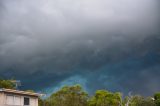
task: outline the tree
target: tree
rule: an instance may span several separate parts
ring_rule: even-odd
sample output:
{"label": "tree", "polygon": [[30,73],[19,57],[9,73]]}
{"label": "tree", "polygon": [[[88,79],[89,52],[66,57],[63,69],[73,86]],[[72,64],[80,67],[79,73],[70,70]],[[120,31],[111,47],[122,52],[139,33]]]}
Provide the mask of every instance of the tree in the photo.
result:
{"label": "tree", "polygon": [[136,96],[132,96],[130,99],[129,106],[155,106],[155,104],[152,98],[151,97],[145,98],[139,95],[134,95]]}
{"label": "tree", "polygon": [[160,92],[159,92],[155,94],[154,93],[154,97],[156,106],[160,106]]}
{"label": "tree", "polygon": [[122,104],[122,100],[121,93],[118,92],[114,93],[104,90],[99,90],[97,91],[96,91],[95,95],[89,100],[88,105],[91,106],[121,106]]}
{"label": "tree", "polygon": [[149,97],[148,97],[143,101],[141,106],[156,106],[155,102],[154,102],[153,98]]}
{"label": "tree", "polygon": [[44,106],[44,100],[43,100],[40,98],[38,98],[38,106]]}
{"label": "tree", "polygon": [[54,93],[47,99],[47,103],[48,102],[50,106],[86,106],[87,104],[88,94],[84,91],[83,90],[81,86],[80,85],[76,85],[74,86],[65,86],[55,93]]}
{"label": "tree", "polygon": [[0,79],[0,88],[13,89],[15,89],[15,84],[9,80],[4,80]]}
{"label": "tree", "polygon": [[124,106],[128,106],[130,101],[130,98],[127,96],[123,99],[122,104]]}

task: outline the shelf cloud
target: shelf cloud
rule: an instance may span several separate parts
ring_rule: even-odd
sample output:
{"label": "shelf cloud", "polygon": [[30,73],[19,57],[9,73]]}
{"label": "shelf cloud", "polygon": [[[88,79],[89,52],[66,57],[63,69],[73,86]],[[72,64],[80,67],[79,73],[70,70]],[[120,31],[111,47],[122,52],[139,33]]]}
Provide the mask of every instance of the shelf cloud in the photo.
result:
{"label": "shelf cloud", "polygon": [[[159,73],[160,65],[160,31],[159,0],[82,0],[1,0],[0,3],[0,77],[7,78],[13,78],[20,79],[24,84],[23,89],[27,89],[32,88],[36,90],[53,89],[53,90],[62,84],[71,84],[80,83],[85,86],[86,90],[92,93],[97,89],[108,89],[115,92],[117,90],[126,93],[130,91],[136,92],[144,95],[148,95],[159,90],[160,88],[159,82],[160,71]],[[80,82],[77,81],[78,78]]]}

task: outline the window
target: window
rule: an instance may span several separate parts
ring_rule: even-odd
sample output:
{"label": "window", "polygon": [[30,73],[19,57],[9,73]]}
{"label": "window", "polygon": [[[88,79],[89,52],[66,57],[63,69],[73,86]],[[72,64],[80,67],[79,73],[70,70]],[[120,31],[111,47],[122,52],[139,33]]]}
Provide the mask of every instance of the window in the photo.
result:
{"label": "window", "polygon": [[26,106],[30,105],[30,101],[28,97],[24,97],[24,105],[28,105]]}

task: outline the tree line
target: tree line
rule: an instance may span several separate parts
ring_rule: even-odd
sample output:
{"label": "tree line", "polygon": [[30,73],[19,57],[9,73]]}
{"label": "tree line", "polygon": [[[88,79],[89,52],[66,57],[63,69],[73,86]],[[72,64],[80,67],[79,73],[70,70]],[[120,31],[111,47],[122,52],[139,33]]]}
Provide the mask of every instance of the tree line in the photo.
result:
{"label": "tree line", "polygon": [[133,95],[127,96],[124,98],[122,98],[122,93],[118,92],[112,92],[105,90],[97,90],[93,96],[87,95],[89,94],[85,91],[83,89],[80,85],[75,85],[73,86],[65,86],[61,88],[61,89],[54,93],[49,97],[44,100],[40,99],[39,100],[39,106],[160,106],[160,92],[153,95],[153,97],[144,97],[140,95]]}
{"label": "tree line", "polygon": [[[43,99],[39,98],[39,106],[160,106],[160,91],[152,95],[154,96],[148,97],[144,97],[140,95],[132,95],[122,98],[122,93],[118,92],[112,92],[105,90],[97,90],[94,95],[90,96],[80,85],[75,85],[71,86],[65,86],[55,92],[45,99]],[[4,88],[15,89],[15,84],[13,83],[9,80],[4,80],[0,79],[0,88]],[[27,90],[32,92],[34,92],[31,90]]]}

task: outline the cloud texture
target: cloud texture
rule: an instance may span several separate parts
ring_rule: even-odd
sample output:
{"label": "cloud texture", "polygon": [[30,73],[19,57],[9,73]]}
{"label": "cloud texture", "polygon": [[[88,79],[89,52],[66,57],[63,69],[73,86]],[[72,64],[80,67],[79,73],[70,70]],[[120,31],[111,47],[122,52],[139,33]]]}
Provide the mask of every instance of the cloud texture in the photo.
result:
{"label": "cloud texture", "polygon": [[159,79],[160,73],[160,30],[159,3],[159,0],[82,0],[1,0],[0,3],[0,76],[6,78],[14,77],[17,79],[21,79],[25,86],[24,89],[32,88],[36,90],[49,89],[51,91],[65,83],[68,84],[81,83],[91,93],[98,89],[108,89],[114,91],[118,90],[126,93],[131,91],[147,95],[157,91],[160,89]]}

